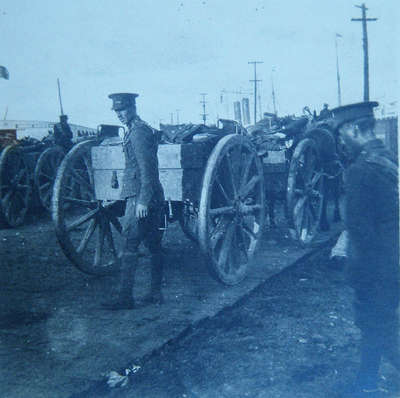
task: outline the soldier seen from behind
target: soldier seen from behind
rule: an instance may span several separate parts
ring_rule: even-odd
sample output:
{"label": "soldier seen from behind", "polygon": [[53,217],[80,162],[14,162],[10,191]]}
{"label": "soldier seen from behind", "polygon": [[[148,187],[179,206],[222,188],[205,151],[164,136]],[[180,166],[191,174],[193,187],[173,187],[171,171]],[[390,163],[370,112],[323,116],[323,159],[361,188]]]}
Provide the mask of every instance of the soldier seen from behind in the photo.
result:
{"label": "soldier seen from behind", "polygon": [[360,364],[355,380],[346,387],[342,397],[378,397],[383,396],[378,384],[380,362],[384,356],[399,372],[400,368],[399,323],[397,310],[399,305],[399,208],[398,185],[398,166],[396,156],[385,147],[382,141],[376,138],[374,131],[375,120],[373,116],[373,108],[379,104],[375,102],[363,102],[333,109],[334,118],[339,120],[339,134],[351,161],[346,173],[345,227],[348,232],[348,261],[349,281],[354,290],[355,296],[354,306],[355,322],[361,331]]}
{"label": "soldier seen from behind", "polygon": [[55,124],[54,127],[54,142],[55,144],[60,146],[66,150],[67,152],[72,146],[72,141],[73,135],[70,127],[68,123],[68,116],[63,114],[61,115],[60,116],[60,122]]}
{"label": "soldier seen from behind", "polygon": [[162,232],[160,228],[163,222],[164,212],[164,194],[159,178],[157,153],[158,145],[157,134],[152,128],[140,119],[136,112],[136,100],[137,94],[118,93],[109,95],[113,102],[112,108],[116,113],[121,123],[128,127],[123,139],[123,146],[126,165],[121,196],[126,200],[125,214],[122,220],[124,242],[121,255],[121,282],[119,294],[117,300],[110,303],[104,303],[105,307],[112,310],[132,309],[136,306],[133,297],[134,278],[138,260],[138,247],[143,242],[148,248],[151,254],[151,284],[150,293],[146,298],[146,302],[160,304],[162,300],[161,286],[163,265],[161,248]]}
{"label": "soldier seen from behind", "polygon": [[329,110],[329,105],[326,103],[324,103],[323,108],[320,112],[318,119],[321,120],[329,118],[333,115],[332,114],[331,110]]}

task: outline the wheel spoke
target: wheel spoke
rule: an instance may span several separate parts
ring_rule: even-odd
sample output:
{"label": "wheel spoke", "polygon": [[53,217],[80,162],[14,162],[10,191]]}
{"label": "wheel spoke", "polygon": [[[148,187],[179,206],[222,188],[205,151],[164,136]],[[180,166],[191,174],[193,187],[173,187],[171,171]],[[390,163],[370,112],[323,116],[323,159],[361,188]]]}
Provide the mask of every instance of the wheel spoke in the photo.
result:
{"label": "wheel spoke", "polygon": [[48,189],[52,184],[51,182],[47,182],[45,183],[41,185],[40,185],[39,189],[40,191]]}
{"label": "wheel spoke", "polygon": [[224,236],[226,232],[226,229],[232,224],[233,220],[231,217],[231,219],[223,218],[224,219],[219,219],[217,224],[214,229],[210,233],[210,241],[212,249],[214,250],[217,245],[217,244]]}
{"label": "wheel spoke", "polygon": [[14,176],[13,181],[16,183],[18,183],[26,173],[26,169],[24,168],[21,170]]}
{"label": "wheel spoke", "polygon": [[294,188],[294,193],[299,196],[304,196],[305,194],[305,193],[304,189],[302,189],[296,188],[295,190]]}
{"label": "wheel spoke", "polygon": [[254,160],[254,157],[251,153],[246,163],[243,167],[240,184],[240,187],[242,187],[247,183],[247,179],[251,168],[251,166]]}
{"label": "wheel spoke", "polygon": [[227,203],[231,203],[232,201],[232,200],[228,195],[222,183],[218,174],[216,174],[216,176],[215,180],[217,184],[217,185],[224,197]]}
{"label": "wheel spoke", "polygon": [[240,193],[240,195],[242,199],[246,198],[260,180],[260,176],[256,175],[250,179],[250,180],[242,189]]}
{"label": "wheel spoke", "polygon": [[318,171],[317,171],[313,177],[312,176],[311,183],[311,187],[314,188],[315,186],[319,181],[322,176],[322,173]]}
{"label": "wheel spoke", "polygon": [[248,254],[246,246],[246,241],[245,234],[242,228],[239,227],[237,230],[240,238],[241,244],[239,242],[238,245],[239,249],[242,251],[245,256],[247,262],[249,261]]}
{"label": "wheel spoke", "polygon": [[94,263],[95,267],[100,265],[103,254],[105,233],[104,228],[103,221],[100,221],[98,230],[96,246],[95,251]]}
{"label": "wheel spoke", "polygon": [[223,207],[210,209],[210,211],[209,211],[211,216],[225,215],[230,214],[234,214],[235,212],[233,206],[227,206]]}
{"label": "wheel spoke", "polygon": [[245,215],[254,214],[256,211],[261,210],[262,206],[263,205],[258,204],[252,205],[248,205],[242,204],[240,207],[240,214]]}
{"label": "wheel spoke", "polygon": [[236,225],[234,222],[230,223],[227,229],[225,234],[223,236],[223,240],[218,258],[218,262],[221,266],[225,266],[227,262],[229,255],[231,251],[233,237]]}
{"label": "wheel spoke", "polygon": [[83,157],[83,159],[87,172],[89,180],[90,185],[93,186],[94,184],[92,169],[92,166],[91,159],[88,155],[87,152]]}
{"label": "wheel spoke", "polygon": [[226,162],[228,165],[228,173],[230,177],[230,181],[232,186],[234,197],[235,198],[237,197],[238,193],[235,181],[235,179],[232,162],[231,156],[229,152],[228,152],[226,156],[227,161]]}
{"label": "wheel spoke", "polygon": [[67,196],[63,196],[63,200],[67,202],[78,204],[88,207],[92,207],[93,205],[97,204],[97,201],[91,201],[75,198]]}
{"label": "wheel spoke", "polygon": [[251,240],[256,240],[258,238],[256,234],[256,233],[253,232],[247,225],[243,224],[242,227],[244,232],[249,236]]}
{"label": "wheel spoke", "polygon": [[297,201],[293,207],[293,221],[296,229],[299,233],[301,230],[303,217],[304,215],[304,208],[306,200],[306,196],[302,197]]}
{"label": "wheel spoke", "polygon": [[81,253],[86,249],[87,245],[95,230],[97,226],[97,222],[96,218],[92,218],[94,219],[91,219],[89,224],[81,241],[76,251],[80,254]]}
{"label": "wheel spoke", "polygon": [[74,180],[79,184],[84,185],[88,191],[92,193],[93,191],[93,189],[89,181],[88,181],[83,177],[79,174],[78,170],[74,169],[71,169],[71,175]]}
{"label": "wheel spoke", "polygon": [[86,222],[92,218],[98,213],[99,209],[95,208],[97,209],[95,209],[80,217],[76,220],[74,221],[66,227],[67,232],[68,232],[76,228]]}
{"label": "wheel spoke", "polygon": [[44,203],[49,203],[52,193],[52,189],[51,191],[50,189],[42,195],[42,199]]}
{"label": "wheel spoke", "polygon": [[3,197],[2,202],[2,206],[4,207],[8,206],[6,205],[10,202],[11,194],[12,196],[12,191],[11,190]]}
{"label": "wheel spoke", "polygon": [[19,197],[22,202],[26,207],[27,204],[29,199],[29,195],[28,192],[25,192],[25,194],[19,190],[16,190],[14,196],[14,198]]}
{"label": "wheel spoke", "polygon": [[50,174],[47,174],[43,171],[40,172],[40,177],[43,177],[49,180],[53,180],[54,178],[55,177],[48,175]]}

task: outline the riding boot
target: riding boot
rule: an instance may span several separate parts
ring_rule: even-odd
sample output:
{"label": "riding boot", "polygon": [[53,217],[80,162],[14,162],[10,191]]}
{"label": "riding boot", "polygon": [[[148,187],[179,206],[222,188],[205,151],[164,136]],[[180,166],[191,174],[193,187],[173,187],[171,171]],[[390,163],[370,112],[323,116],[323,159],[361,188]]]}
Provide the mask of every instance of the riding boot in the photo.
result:
{"label": "riding boot", "polygon": [[153,253],[151,259],[151,282],[150,293],[146,296],[145,301],[152,304],[163,304],[163,298],[161,290],[163,271],[163,258],[161,252],[161,248],[157,253]]}
{"label": "riding boot", "polygon": [[128,255],[123,255],[121,258],[120,285],[120,289],[117,300],[113,302],[109,303],[104,303],[103,305],[106,309],[115,310],[134,309],[135,307],[133,296],[134,277],[137,264],[137,255],[130,254]]}

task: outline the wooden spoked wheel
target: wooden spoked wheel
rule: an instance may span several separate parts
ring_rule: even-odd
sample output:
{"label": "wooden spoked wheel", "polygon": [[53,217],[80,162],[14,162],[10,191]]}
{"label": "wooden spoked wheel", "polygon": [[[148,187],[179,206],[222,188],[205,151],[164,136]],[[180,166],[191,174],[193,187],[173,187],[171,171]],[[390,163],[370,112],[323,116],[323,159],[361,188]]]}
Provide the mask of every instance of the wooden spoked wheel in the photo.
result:
{"label": "wooden spoked wheel", "polygon": [[1,210],[4,220],[8,226],[13,227],[19,226],[23,223],[30,204],[32,189],[31,175],[22,150],[16,146],[11,145],[4,148],[0,157],[0,188]]}
{"label": "wooden spoked wheel", "polygon": [[251,260],[259,243],[264,224],[265,214],[264,186],[262,165],[249,139],[241,135],[234,134],[226,136],[219,141],[213,150],[208,160],[204,175],[200,201],[198,223],[198,237],[201,249],[208,257],[211,274],[224,284],[231,285],[237,284],[245,277]]}
{"label": "wooden spoked wheel", "polygon": [[289,168],[287,192],[287,203],[289,223],[296,239],[301,243],[305,245],[311,243],[317,233],[321,218],[324,198],[324,181],[322,164],[314,139],[307,138],[300,141],[293,154]]}
{"label": "wooden spoked wheel", "polygon": [[75,266],[84,272],[96,275],[105,275],[115,272],[118,268],[118,254],[122,227],[118,218],[123,214],[123,201],[105,202],[96,200],[94,186],[93,172],[91,158],[91,149],[97,142],[92,140],[82,142],[74,146],[64,158],[59,168],[56,176],[52,198],[52,215],[58,240],[65,254]]}
{"label": "wooden spoked wheel", "polygon": [[53,190],[57,170],[65,154],[64,150],[59,146],[55,146],[46,149],[40,156],[36,164],[34,177],[35,179],[35,185],[38,192],[40,201],[43,207],[49,211],[51,210],[51,197]]}

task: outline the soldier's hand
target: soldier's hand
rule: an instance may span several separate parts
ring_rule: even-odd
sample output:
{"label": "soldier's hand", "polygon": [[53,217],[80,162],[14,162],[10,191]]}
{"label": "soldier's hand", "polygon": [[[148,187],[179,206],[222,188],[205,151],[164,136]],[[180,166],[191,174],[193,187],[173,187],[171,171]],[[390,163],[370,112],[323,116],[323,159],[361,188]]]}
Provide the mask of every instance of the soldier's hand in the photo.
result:
{"label": "soldier's hand", "polygon": [[140,219],[147,217],[148,213],[148,206],[141,204],[137,204],[136,209],[136,216],[139,220]]}

